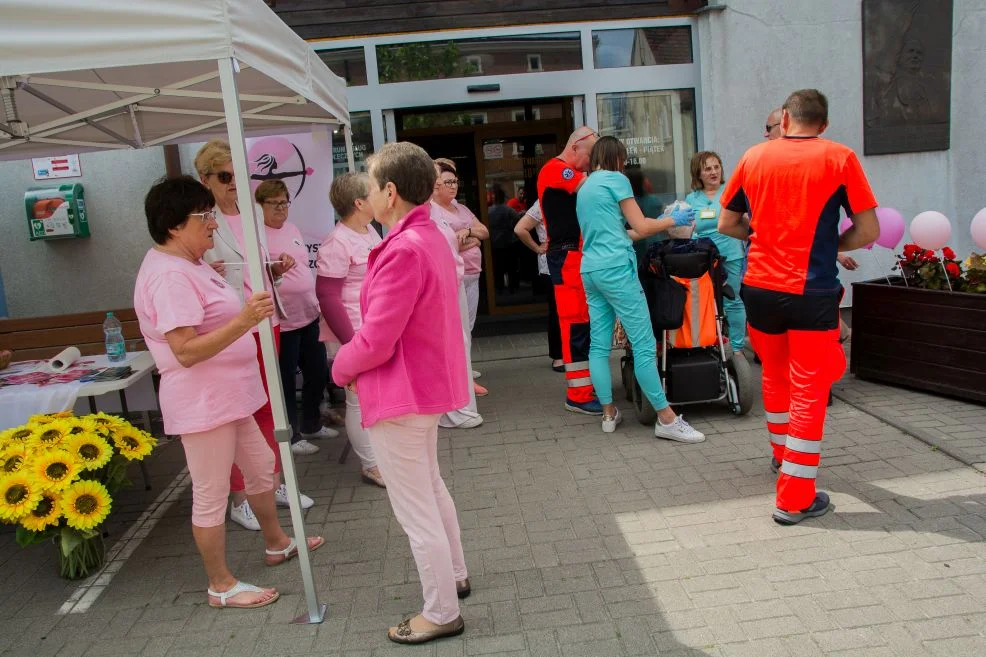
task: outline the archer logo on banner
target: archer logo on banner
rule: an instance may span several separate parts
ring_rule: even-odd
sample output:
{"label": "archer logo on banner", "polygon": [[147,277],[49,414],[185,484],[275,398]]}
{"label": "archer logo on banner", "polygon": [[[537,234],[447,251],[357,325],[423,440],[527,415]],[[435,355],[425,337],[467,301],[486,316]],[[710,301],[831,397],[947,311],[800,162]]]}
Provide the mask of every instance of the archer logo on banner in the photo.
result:
{"label": "archer logo on banner", "polygon": [[246,139],[252,192],[265,180],[282,180],[287,186],[291,200],[288,220],[298,227],[304,238],[310,255],[309,263],[313,268],[318,247],[330,232],[334,224],[332,208],[328,200],[332,179],[332,159],[331,136],[327,129],[314,132]]}

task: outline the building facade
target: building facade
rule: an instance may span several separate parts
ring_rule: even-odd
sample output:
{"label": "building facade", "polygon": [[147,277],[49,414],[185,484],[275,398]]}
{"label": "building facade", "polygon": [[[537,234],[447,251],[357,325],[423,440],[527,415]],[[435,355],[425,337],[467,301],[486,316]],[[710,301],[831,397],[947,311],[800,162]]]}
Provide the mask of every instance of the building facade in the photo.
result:
{"label": "building facade", "polygon": [[[817,86],[829,97],[831,125],[825,136],[856,149],[881,204],[899,209],[907,219],[924,210],[940,210],[953,220],[952,247],[963,256],[972,249],[968,223],[986,203],[984,188],[986,125],[979,117],[986,95],[982,33],[986,35],[986,5],[980,0],[920,0],[931,8],[952,6],[950,147],[946,150],[864,157],[863,26],[861,0],[612,0],[547,0],[537,3],[456,1],[270,0],[274,10],[316,49],[331,69],[347,80],[357,162],[389,141],[405,139],[419,143],[433,155],[450,157],[459,164],[460,198],[484,221],[497,187],[509,198],[531,189],[541,163],[558,153],[571,129],[583,124],[626,141],[643,192],[667,201],[685,196],[689,183],[688,161],[697,149],[720,152],[728,174],[746,148],[762,140],[765,116],[794,89]],[[92,238],[61,244],[26,243],[18,204],[30,177],[22,163],[0,162],[0,262],[11,316],[26,316],[130,305],[125,269],[138,262],[146,246],[139,207],[143,192],[164,167],[160,151],[82,154],[87,201],[99,211]],[[544,298],[531,255],[518,247],[516,260],[500,273],[486,252],[482,310],[487,316],[537,313]],[[843,276],[845,282],[882,276],[894,263],[890,250],[877,248],[856,254],[862,269]],[[110,273],[92,272],[99,285],[68,275],[95,253],[115,253]],[[337,171],[346,169],[340,140],[334,146]],[[493,276],[520,279],[498,292]],[[183,167],[190,169],[194,146],[182,147]],[[65,272],[56,285],[49,281],[51,272]]]}

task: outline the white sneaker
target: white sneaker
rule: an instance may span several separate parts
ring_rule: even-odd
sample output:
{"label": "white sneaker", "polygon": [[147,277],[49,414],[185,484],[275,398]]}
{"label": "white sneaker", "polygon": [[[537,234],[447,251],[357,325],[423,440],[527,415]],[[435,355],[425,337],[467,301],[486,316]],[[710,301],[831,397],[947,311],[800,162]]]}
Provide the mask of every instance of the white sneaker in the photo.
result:
{"label": "white sneaker", "polygon": [[622,421],[623,417],[618,408],[615,415],[611,417],[607,415],[604,415],[602,421],[602,431],[605,433],[611,433],[615,432],[616,428]]}
{"label": "white sneaker", "polygon": [[705,435],[693,428],[679,415],[671,424],[665,425],[659,418],[655,425],[655,436],[657,437],[685,443],[699,443],[705,441]]}
{"label": "white sneaker", "polygon": [[238,506],[230,504],[230,519],[246,529],[254,531],[260,531],[261,527],[249,504],[249,502],[245,500],[242,504]]}
{"label": "white sneaker", "polygon": [[483,424],[483,417],[477,414],[476,416],[468,419],[455,427],[455,428],[466,429],[474,428],[479,426]]}
{"label": "white sneaker", "polygon": [[[282,483],[279,488],[275,489],[274,494],[276,505],[283,507],[289,507],[288,494],[286,484]],[[313,499],[301,493],[299,493],[300,500],[302,509],[308,509],[314,505]]]}
{"label": "white sneaker", "polygon": [[291,444],[291,450],[293,454],[300,456],[312,455],[319,451],[319,447],[311,443],[304,439],[298,440],[298,442]]}
{"label": "white sneaker", "polygon": [[317,432],[309,433],[300,432],[300,436],[305,439],[337,438],[340,435],[338,431],[329,427],[322,426]]}
{"label": "white sneaker", "polygon": [[474,370],[472,372],[473,379],[479,379],[482,375],[482,373],[478,371]]}

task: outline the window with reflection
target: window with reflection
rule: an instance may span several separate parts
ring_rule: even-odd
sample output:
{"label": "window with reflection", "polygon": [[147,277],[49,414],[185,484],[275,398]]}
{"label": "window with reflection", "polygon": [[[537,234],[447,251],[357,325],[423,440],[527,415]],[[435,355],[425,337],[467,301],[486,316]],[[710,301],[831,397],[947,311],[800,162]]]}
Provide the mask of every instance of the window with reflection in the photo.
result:
{"label": "window with reflection", "polygon": [[558,33],[522,35],[382,45],[377,46],[377,60],[380,83],[384,83],[457,78],[484,75],[494,75],[572,70],[583,68],[580,36],[578,32]]}
{"label": "window with reflection", "polygon": [[676,90],[615,93],[597,95],[598,126],[600,134],[614,136],[622,140],[628,148],[627,174],[634,186],[636,195],[646,216],[654,216],[658,208],[686,195],[690,179],[689,160],[696,151],[696,131],[694,89]]}
{"label": "window with reflection", "polygon": [[[350,117],[353,134],[354,163],[357,171],[366,171],[366,158],[373,153],[373,143],[372,130],[369,112],[351,112]],[[335,132],[332,137],[333,165],[333,176],[336,177],[348,172],[348,164],[346,150],[346,146],[343,135]]]}
{"label": "window with reflection", "polygon": [[331,71],[346,81],[348,87],[367,85],[367,75],[364,48],[350,48],[330,50],[317,50],[318,55]]}
{"label": "window with reflection", "polygon": [[631,29],[593,31],[592,36],[594,65],[597,69],[693,63],[693,55],[691,29],[688,25]]}

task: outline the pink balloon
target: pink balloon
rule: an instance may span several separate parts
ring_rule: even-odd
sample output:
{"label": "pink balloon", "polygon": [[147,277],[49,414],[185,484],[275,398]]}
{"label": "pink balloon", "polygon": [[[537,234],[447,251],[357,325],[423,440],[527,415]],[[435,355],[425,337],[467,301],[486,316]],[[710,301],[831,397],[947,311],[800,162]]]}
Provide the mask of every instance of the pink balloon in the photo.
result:
{"label": "pink balloon", "polygon": [[925,211],[915,216],[910,225],[910,231],[911,239],[921,248],[934,251],[941,249],[946,245],[951,236],[951,225],[949,219],[942,213],[935,211]]}
{"label": "pink balloon", "polygon": [[905,223],[904,218],[900,212],[893,208],[880,207],[875,210],[880,227],[880,235],[875,243],[889,249],[895,249],[902,239],[905,231]]}
{"label": "pink balloon", "polygon": [[[839,227],[839,231],[840,235],[845,232],[853,225],[851,219],[845,215],[840,222]],[[863,248],[870,251],[873,247],[873,242],[861,248]]]}
{"label": "pink balloon", "polygon": [[978,247],[986,250],[986,208],[982,208],[973,218],[970,228],[971,235],[974,242]]}

